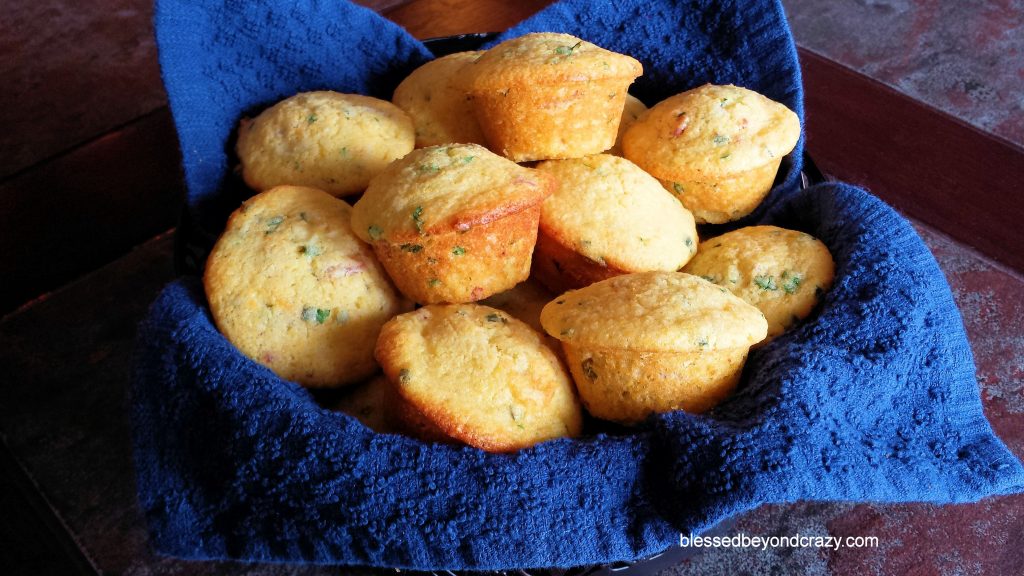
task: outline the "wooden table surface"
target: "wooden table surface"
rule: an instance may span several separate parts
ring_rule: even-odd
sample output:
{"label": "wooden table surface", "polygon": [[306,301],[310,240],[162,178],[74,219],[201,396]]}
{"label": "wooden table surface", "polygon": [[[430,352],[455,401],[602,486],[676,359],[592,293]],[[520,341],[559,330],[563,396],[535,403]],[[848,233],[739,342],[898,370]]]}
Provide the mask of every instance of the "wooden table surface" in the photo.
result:
{"label": "wooden table surface", "polygon": [[[338,568],[189,562],[157,557],[149,549],[135,497],[125,406],[134,328],[159,289],[172,278],[170,234],[153,235],[174,225],[182,190],[176,139],[166,108],[157,108],[91,142],[0,175],[0,253],[3,257],[0,313],[35,298],[0,321],[0,374],[5,379],[0,398],[0,573],[219,574],[321,574],[369,572]],[[913,219],[950,280],[974,349],[986,412],[996,432],[1019,457],[1024,455],[1024,364],[1024,278],[1024,204],[1019,181],[1024,172],[1024,150],[937,111],[815,53],[800,50],[806,90],[808,149],[826,173],[867,186]],[[710,551],[664,574],[754,573],[875,574],[1024,574],[1024,496],[1012,496],[959,506],[810,503],[763,507],[744,516],[735,530],[758,535],[817,534],[879,536],[881,548],[829,552],[814,550]],[[420,38],[504,29],[546,5],[548,1],[388,0],[367,2]],[[141,246],[100,269],[94,269],[133,243]],[[125,79],[126,89],[146,93],[146,86]],[[84,273],[84,277],[43,296],[36,296]]]}

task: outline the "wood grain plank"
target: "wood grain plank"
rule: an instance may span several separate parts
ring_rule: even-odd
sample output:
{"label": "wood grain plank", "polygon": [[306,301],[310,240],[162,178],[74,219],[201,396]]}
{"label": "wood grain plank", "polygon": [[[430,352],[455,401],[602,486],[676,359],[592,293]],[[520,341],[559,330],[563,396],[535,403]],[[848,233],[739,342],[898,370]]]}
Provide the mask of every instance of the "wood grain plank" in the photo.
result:
{"label": "wood grain plank", "polygon": [[415,0],[383,12],[386,17],[401,25],[414,36],[421,39],[477,32],[486,32],[503,30],[517,23],[553,2],[549,0],[525,0],[517,2],[507,2],[499,0]]}
{"label": "wood grain plank", "polygon": [[55,288],[122,255],[130,248],[173,226],[177,221],[183,194],[177,139],[168,109],[163,108],[122,128],[0,184],[0,261],[0,315],[29,299]]}
{"label": "wood grain plank", "polygon": [[1021,181],[1024,176],[1024,149],[993,136],[806,49],[799,50],[806,89],[806,127],[809,152],[822,169],[836,178],[866,187],[905,214],[918,219],[1014,269],[1024,272],[1024,198]]}

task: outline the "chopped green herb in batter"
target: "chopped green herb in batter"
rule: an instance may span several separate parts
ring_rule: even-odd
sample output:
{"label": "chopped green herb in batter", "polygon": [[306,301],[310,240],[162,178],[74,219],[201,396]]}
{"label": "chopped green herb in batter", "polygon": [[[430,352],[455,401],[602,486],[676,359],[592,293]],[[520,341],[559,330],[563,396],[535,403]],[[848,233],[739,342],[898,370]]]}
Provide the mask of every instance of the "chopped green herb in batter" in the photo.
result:
{"label": "chopped green herb in batter", "polygon": [[760,276],[755,276],[753,280],[755,285],[763,290],[768,291],[774,291],[778,289],[778,287],[773,277],[769,275],[762,275]]}
{"label": "chopped green herb in batter", "polygon": [[422,206],[417,206],[413,211],[411,216],[415,226],[418,233],[422,235],[424,234],[423,225],[423,220],[422,218],[423,210]]}
{"label": "chopped green herb in batter", "polygon": [[265,234],[269,234],[277,230],[278,228],[283,222],[285,218],[282,216],[274,216],[267,221]]}

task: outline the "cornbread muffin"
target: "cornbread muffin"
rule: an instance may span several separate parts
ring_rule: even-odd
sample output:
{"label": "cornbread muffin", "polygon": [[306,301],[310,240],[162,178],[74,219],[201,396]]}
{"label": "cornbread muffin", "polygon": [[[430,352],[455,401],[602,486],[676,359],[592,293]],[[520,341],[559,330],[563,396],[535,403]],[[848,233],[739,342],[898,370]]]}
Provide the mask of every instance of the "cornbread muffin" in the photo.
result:
{"label": "cornbread muffin", "polygon": [[265,190],[274,186],[287,184],[316,187],[336,196],[348,195],[363,191],[371,178],[391,162],[410,152],[414,144],[414,126],[407,114],[391,103],[366,96],[320,91],[297,94],[276,104],[251,120],[243,119],[239,127],[237,149],[244,181],[254,190]]}
{"label": "cornbread muffin", "polygon": [[357,235],[371,245],[399,289],[410,298],[422,304],[447,302],[461,303],[479,300],[512,287],[528,276],[532,251],[536,240],[541,202],[552,193],[556,184],[552,177],[542,172],[519,166],[475,144],[459,144],[418,149],[391,165],[372,181],[366,192],[354,206],[352,224]]}
{"label": "cornbread muffin", "polygon": [[717,86],[708,84],[669,98],[659,103],[627,130],[622,142],[624,155],[658,179],[691,210],[699,223],[721,223],[738,219],[754,210],[770,190],[782,158],[793,149],[800,136],[799,118],[786,107],[750,90],[734,86]]}
{"label": "cornbread muffin", "polygon": [[398,85],[391,100],[412,118],[415,127],[416,147],[422,147],[450,143],[486,143],[474,113],[470,100],[465,91],[455,86],[455,80],[467,64],[476,60],[484,52],[475,51],[451,54],[426,63],[414,71]]}
{"label": "cornbread muffin", "polygon": [[770,226],[755,226],[738,229],[702,243],[698,254],[683,270],[726,288],[761,311],[768,321],[768,340],[772,339],[808,316],[825,292],[830,289],[834,278],[834,264],[830,252],[823,243],[806,233]]}
{"label": "cornbread muffin", "polygon": [[345,413],[357,419],[368,428],[379,433],[395,433],[399,431],[394,422],[393,417],[394,405],[389,383],[383,375],[378,375],[370,380],[353,386],[346,390],[347,394],[341,398],[332,406],[333,410]]}
{"label": "cornbread muffin", "polygon": [[631,57],[606,50],[568,34],[533,33],[503,42],[485,52],[476,62],[466,66],[462,87],[470,94],[477,117],[491,149],[517,162],[545,159],[579,157],[608,150],[614,144],[628,87],[642,72],[642,65]]}
{"label": "cornbread muffin", "polygon": [[678,409],[699,413],[714,407],[735,389],[750,346],[765,338],[768,324],[758,310],[726,290],[698,277],[677,272],[645,272],[618,276],[560,296],[542,309],[541,322],[548,333],[562,341],[566,359],[585,407],[595,417],[629,424],[639,422],[651,414]]}
{"label": "cornbread muffin", "polygon": [[216,326],[243,354],[276,372],[281,377],[309,387],[334,387],[356,382],[372,374],[377,369],[372,348],[383,323],[410,307],[396,292],[370,249],[357,239],[350,228],[351,206],[322,191],[306,187],[280,186],[254,196],[233,213],[207,261],[204,277],[205,291]]}
{"label": "cornbread muffin", "polygon": [[626,94],[625,103],[618,130],[614,146],[605,153],[618,156],[622,156],[621,143],[625,133],[639,118],[643,113],[647,111],[647,107],[640,100],[629,94]]}
{"label": "cornbread muffin", "polygon": [[498,309],[527,324],[540,333],[544,332],[540,320],[540,314],[543,307],[556,296],[534,279],[530,278],[508,290],[491,296],[479,303]]}
{"label": "cornbread muffin", "polygon": [[558,190],[543,203],[533,266],[534,276],[557,294],[621,274],[653,270],[675,271],[687,263],[697,250],[697,233],[693,216],[653,178],[628,160],[615,156],[601,154],[578,159],[544,161],[536,167],[558,179]]}
{"label": "cornbread muffin", "polygon": [[571,381],[560,361],[544,343],[542,336],[527,325],[496,309],[476,304],[431,305],[397,317],[385,324],[376,347],[376,356],[399,396],[437,431],[450,438],[488,451],[503,452],[518,450],[549,439],[579,435],[582,424],[582,415]]}

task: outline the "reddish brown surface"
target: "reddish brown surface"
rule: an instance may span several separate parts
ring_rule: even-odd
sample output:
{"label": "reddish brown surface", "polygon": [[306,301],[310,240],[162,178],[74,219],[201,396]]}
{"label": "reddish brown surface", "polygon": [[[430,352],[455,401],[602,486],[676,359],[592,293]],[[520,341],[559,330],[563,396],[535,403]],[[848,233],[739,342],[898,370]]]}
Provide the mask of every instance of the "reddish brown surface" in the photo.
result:
{"label": "reddish brown surface", "polygon": [[824,171],[842,180],[865,186],[906,214],[918,218],[1014,268],[1024,271],[1024,229],[1019,225],[1024,219],[1024,202],[1020,179],[1024,171],[1024,150],[1002,140],[995,139],[966,124],[806,50],[800,52],[806,90],[806,127],[809,151]]}

